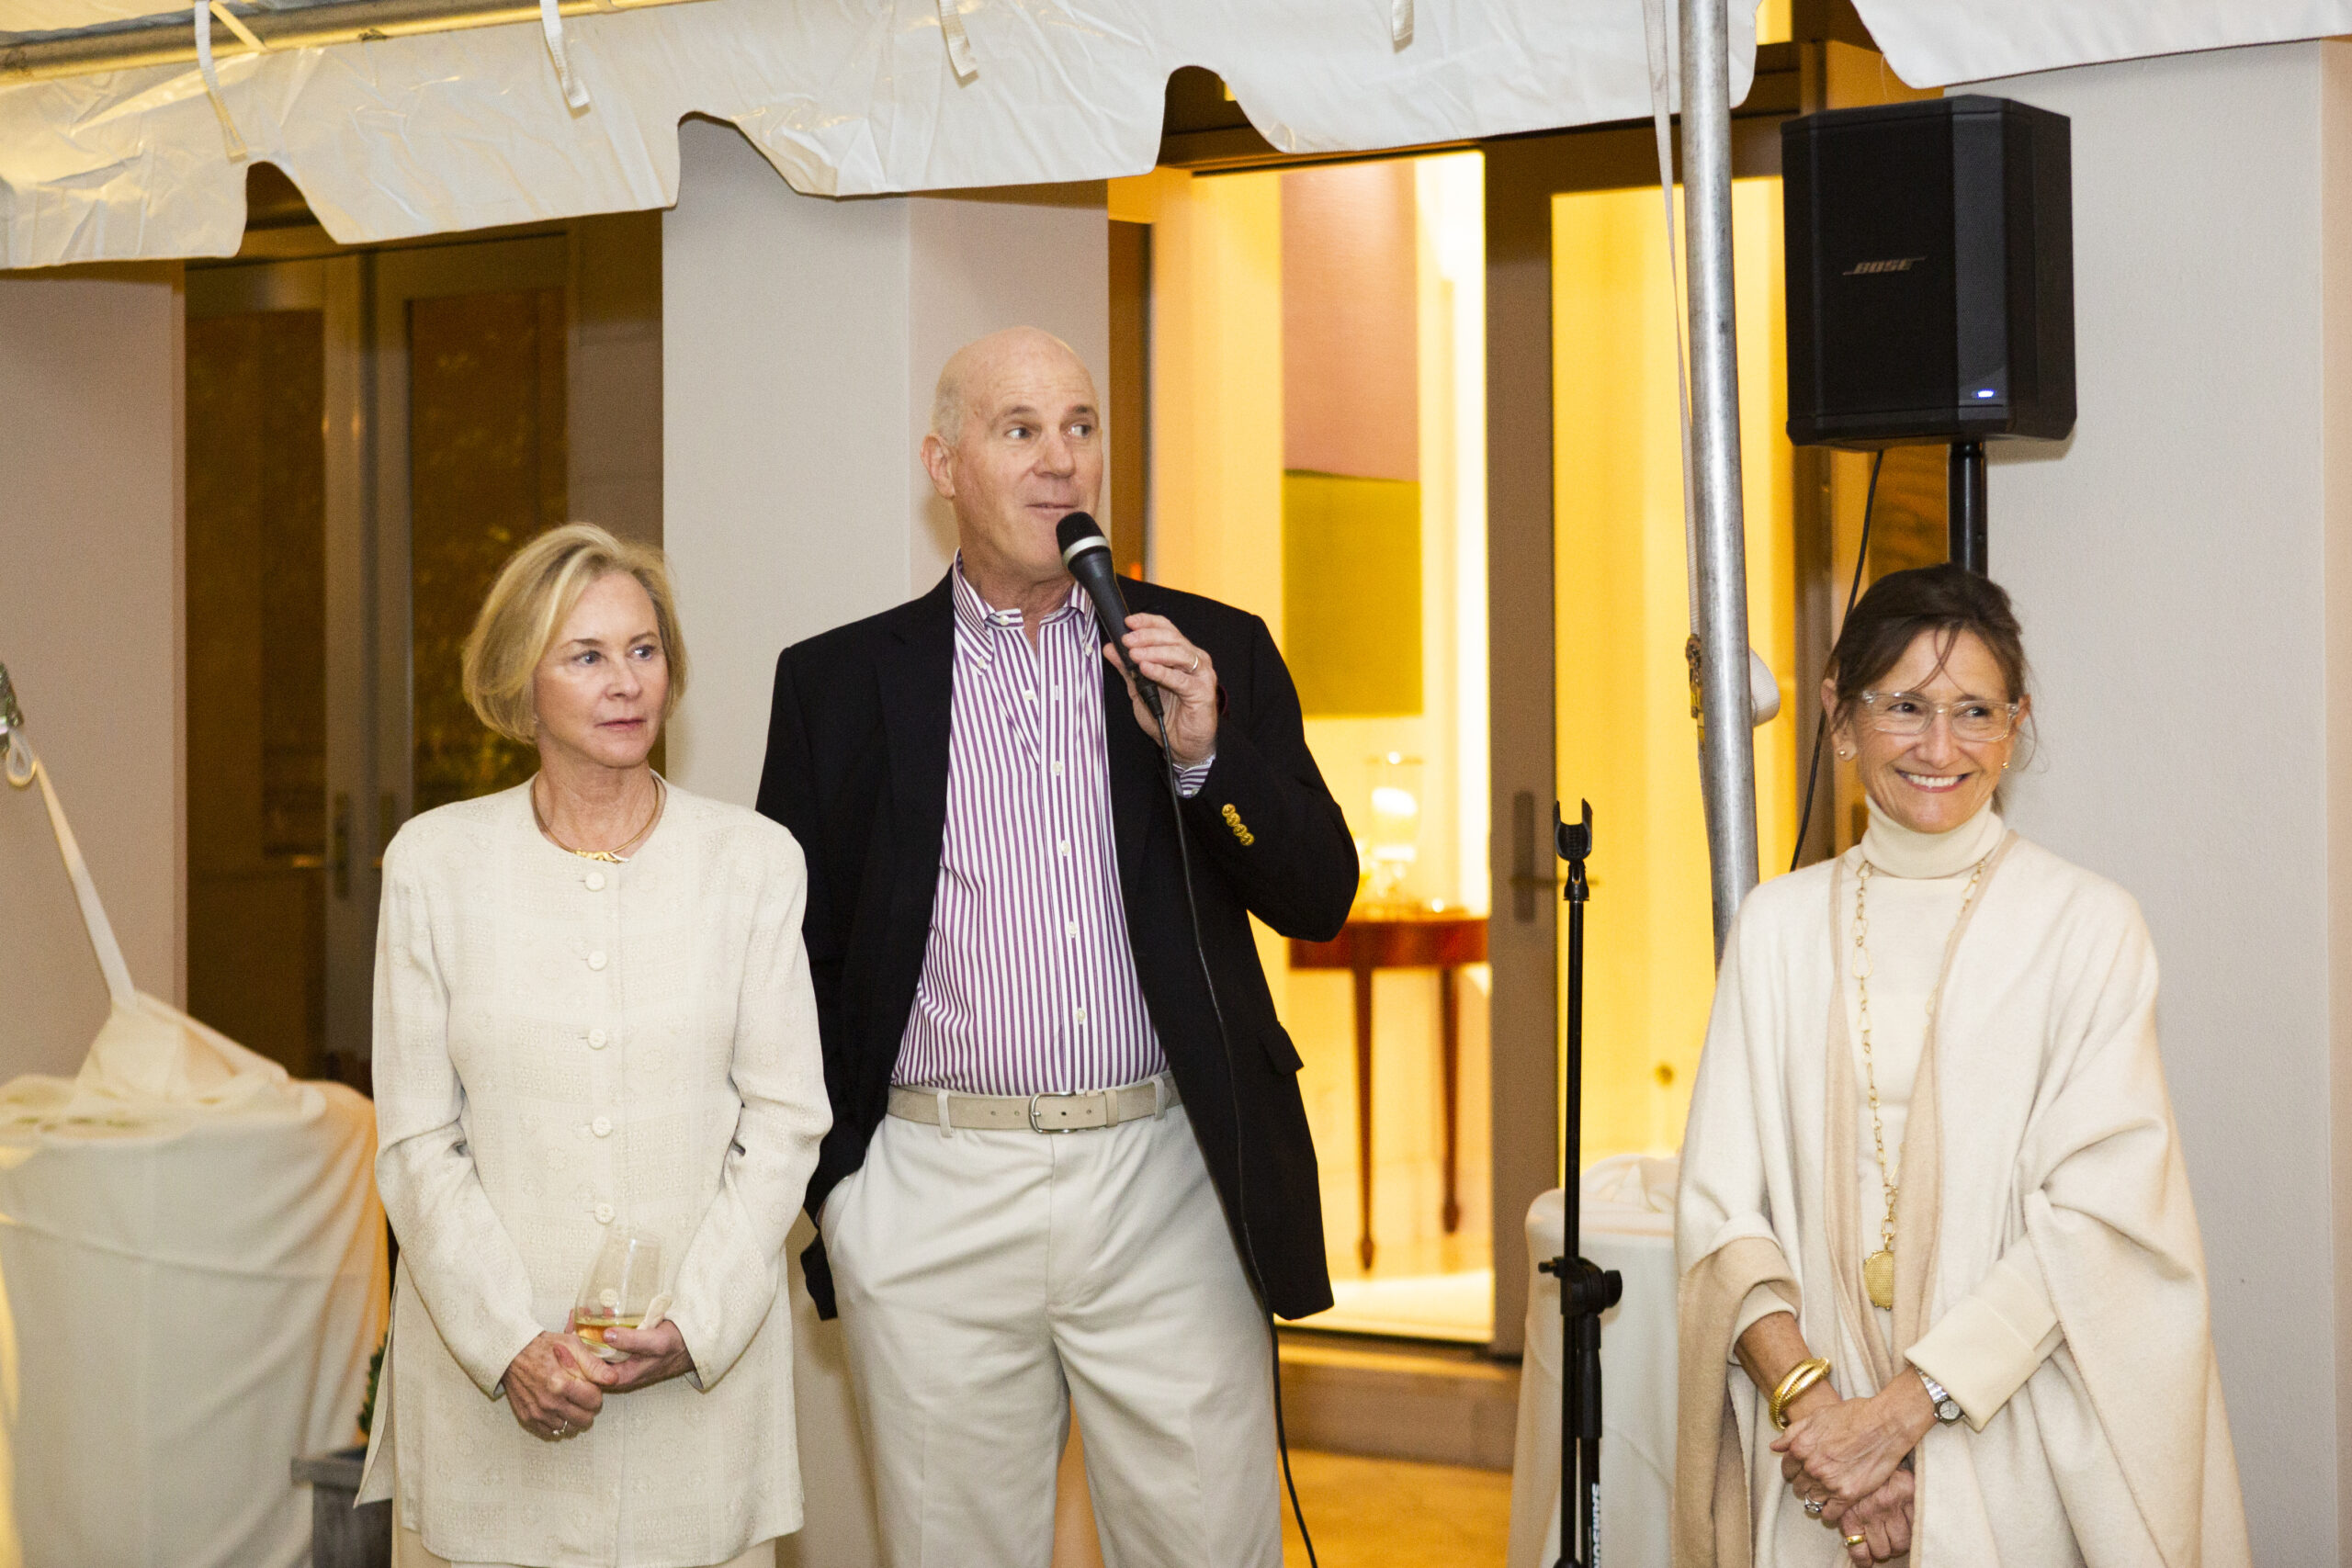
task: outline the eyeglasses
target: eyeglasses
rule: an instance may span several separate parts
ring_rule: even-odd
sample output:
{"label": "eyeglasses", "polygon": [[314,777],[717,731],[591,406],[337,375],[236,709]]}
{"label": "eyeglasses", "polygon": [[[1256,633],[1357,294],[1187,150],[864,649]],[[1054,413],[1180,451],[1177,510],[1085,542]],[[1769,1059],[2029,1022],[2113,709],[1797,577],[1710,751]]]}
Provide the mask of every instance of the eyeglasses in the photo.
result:
{"label": "eyeglasses", "polygon": [[1948,703],[1934,702],[1915,692],[1863,692],[1860,700],[1871,728],[1879,733],[1897,737],[1917,737],[1927,733],[1937,715],[1948,715],[1952,735],[1959,740],[1973,743],[1998,742],[2012,734],[2021,705],[2018,702],[1998,703],[1977,697],[1962,697]]}

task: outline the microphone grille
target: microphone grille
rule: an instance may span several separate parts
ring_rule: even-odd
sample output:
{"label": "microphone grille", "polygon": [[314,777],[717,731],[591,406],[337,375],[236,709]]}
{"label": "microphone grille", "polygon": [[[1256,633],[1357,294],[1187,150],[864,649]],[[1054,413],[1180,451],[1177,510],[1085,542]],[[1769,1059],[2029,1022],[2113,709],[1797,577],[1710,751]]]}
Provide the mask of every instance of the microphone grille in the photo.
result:
{"label": "microphone grille", "polygon": [[1103,538],[1101,526],[1090,513],[1080,511],[1066,514],[1057,525],[1057,542],[1066,561],[1077,551],[1094,543],[1107,549],[1109,542]]}

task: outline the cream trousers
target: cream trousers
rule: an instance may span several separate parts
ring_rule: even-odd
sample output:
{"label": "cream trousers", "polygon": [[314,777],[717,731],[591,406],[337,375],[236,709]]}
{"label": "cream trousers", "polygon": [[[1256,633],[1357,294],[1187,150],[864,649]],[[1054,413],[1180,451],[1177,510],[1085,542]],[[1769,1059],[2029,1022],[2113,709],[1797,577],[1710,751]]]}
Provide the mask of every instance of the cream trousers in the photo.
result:
{"label": "cream trousers", "polygon": [[888,1116],[872,1139],[864,1165],[828,1196],[822,1220],[889,1568],[1045,1568],[1051,1559],[1057,1466],[1074,1406],[1106,1568],[1282,1568],[1270,1337],[1182,1106],[1152,1119],[1063,1134],[942,1129]]}
{"label": "cream trousers", "polygon": [[[432,1553],[424,1545],[420,1533],[396,1524],[390,1568],[513,1568],[503,1564],[456,1563]],[[717,1568],[774,1568],[776,1561],[776,1542],[770,1540],[756,1544],[727,1563],[713,1566]]]}

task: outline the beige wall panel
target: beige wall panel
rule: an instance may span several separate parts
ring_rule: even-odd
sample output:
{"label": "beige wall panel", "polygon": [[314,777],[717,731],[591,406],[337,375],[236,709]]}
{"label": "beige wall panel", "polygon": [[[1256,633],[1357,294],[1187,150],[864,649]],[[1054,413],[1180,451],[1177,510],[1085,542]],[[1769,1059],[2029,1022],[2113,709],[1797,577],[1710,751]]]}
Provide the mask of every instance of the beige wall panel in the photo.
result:
{"label": "beige wall panel", "polygon": [[[0,473],[7,477],[0,517],[0,659],[11,671],[27,711],[28,735],[55,778],[138,987],[176,1003],[184,995],[184,903],[181,533],[182,314],[176,265],[0,276]],[[0,1010],[0,1081],[24,1072],[73,1073],[106,1015],[106,994],[36,790],[0,789],[0,969],[8,1000]]]}
{"label": "beige wall panel", "polygon": [[[957,347],[992,332],[1022,325],[1040,327],[1067,342],[1092,371],[1100,397],[1109,383],[1109,266],[1105,186],[1095,183],[1057,187],[1013,188],[952,198],[917,198],[905,201],[909,241],[908,292],[904,299],[910,400],[903,463],[910,506],[918,521],[910,553],[909,594],[930,590],[953,559],[956,532],[952,510],[933,491],[915,455],[929,419],[938,373]],[[1107,518],[1107,484],[1098,510]]]}
{"label": "beige wall panel", "polygon": [[2012,819],[2024,833],[2127,887],[2143,909],[2165,970],[2159,1013],[2164,1055],[2211,1269],[2214,1328],[2257,1562],[2338,1562],[2346,1298],[2330,1259],[2345,1251],[2344,1211],[2330,1212],[2331,1172],[2346,1171],[2352,1121],[2329,1100],[2352,1035],[2352,936],[2343,920],[2352,812],[2352,712],[2329,675],[2352,667],[2346,556],[2352,547],[2352,373],[2343,271],[2352,190],[2340,152],[2346,131],[2346,47],[2310,43],[2115,64],[2007,81],[1983,88],[2071,116],[2080,421],[2069,444],[1996,446],[1990,479],[1990,567],[2015,595],[2038,679],[2039,757],[2009,786]]}

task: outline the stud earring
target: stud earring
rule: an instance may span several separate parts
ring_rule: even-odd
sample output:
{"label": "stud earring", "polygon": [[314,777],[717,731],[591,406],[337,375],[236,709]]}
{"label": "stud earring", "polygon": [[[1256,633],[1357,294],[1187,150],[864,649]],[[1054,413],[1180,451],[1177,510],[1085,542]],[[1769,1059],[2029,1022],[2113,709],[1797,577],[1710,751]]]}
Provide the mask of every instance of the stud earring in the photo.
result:
{"label": "stud earring", "polygon": [[1840,760],[1849,760],[1853,754],[1851,750],[1841,747],[1837,750],[1836,755]]}

